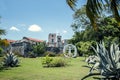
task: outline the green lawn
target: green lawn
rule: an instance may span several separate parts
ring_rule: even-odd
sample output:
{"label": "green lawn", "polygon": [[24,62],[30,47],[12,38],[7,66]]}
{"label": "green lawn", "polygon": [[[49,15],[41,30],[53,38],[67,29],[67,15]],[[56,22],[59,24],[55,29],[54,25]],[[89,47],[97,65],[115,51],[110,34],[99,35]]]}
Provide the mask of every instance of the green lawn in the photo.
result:
{"label": "green lawn", "polygon": [[[83,61],[84,59],[83,57],[79,57],[79,58],[70,59],[69,65],[70,63],[70,65],[65,67],[49,68],[43,68],[41,62],[42,58],[20,58],[20,65],[19,67],[11,68],[7,70],[0,71],[0,80],[81,80],[81,78],[87,74],[88,74],[89,68],[83,67],[88,64]],[[87,80],[95,80],[91,77],[91,78],[84,79]]]}

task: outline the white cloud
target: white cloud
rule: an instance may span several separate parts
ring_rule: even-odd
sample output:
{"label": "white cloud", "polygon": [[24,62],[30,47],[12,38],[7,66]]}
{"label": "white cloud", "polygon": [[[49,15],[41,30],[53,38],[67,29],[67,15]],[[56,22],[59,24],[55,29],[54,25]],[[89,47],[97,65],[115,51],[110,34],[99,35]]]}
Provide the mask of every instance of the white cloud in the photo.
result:
{"label": "white cloud", "polygon": [[13,25],[10,29],[10,30],[15,31],[21,31],[19,29],[14,26]]}
{"label": "white cloud", "polygon": [[28,29],[29,31],[36,32],[42,31],[42,29],[39,25],[33,24],[34,25],[30,25]]}
{"label": "white cloud", "polygon": [[64,35],[66,33],[68,32],[65,30],[63,30]]}

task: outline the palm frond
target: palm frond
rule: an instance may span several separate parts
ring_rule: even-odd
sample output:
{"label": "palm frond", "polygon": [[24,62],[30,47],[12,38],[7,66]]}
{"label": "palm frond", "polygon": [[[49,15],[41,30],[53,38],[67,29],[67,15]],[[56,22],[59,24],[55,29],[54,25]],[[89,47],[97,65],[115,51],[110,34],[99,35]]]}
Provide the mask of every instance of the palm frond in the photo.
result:
{"label": "palm frond", "polygon": [[99,13],[100,15],[103,9],[104,8],[106,7],[103,7],[107,4],[110,9],[111,11],[112,9],[113,15],[115,18],[119,26],[120,26],[120,17],[118,9],[119,9],[120,5],[120,0],[87,0],[86,13],[91,22],[91,23],[95,30],[97,29],[96,19],[99,17]]}
{"label": "palm frond", "polygon": [[120,0],[111,0],[111,4],[110,2],[111,6],[110,6],[114,16],[119,26],[120,26],[120,16],[118,11],[118,7],[120,4]]}
{"label": "palm frond", "polygon": [[[120,17],[119,13],[120,5],[120,0],[87,0],[86,9],[86,13],[88,17],[89,18],[92,25],[95,30],[97,30],[97,26],[96,22],[97,20],[100,16],[100,15],[105,8],[107,8],[111,10],[112,10],[113,15],[115,18],[119,26],[120,26]],[[66,0],[67,4],[69,5],[71,9],[75,11],[76,9],[77,11],[76,7],[78,5],[76,5],[78,0]]]}
{"label": "palm frond", "polygon": [[5,30],[1,29],[0,30],[0,35],[5,35],[6,34]]}
{"label": "palm frond", "polygon": [[76,4],[78,0],[66,0],[67,4],[69,5],[71,9],[75,11],[76,9]]}
{"label": "palm frond", "polygon": [[97,27],[96,20],[99,16],[100,13],[101,15],[101,12],[103,9],[104,4],[103,6],[104,3],[103,0],[87,0],[86,11],[86,13],[91,22],[92,25],[95,30],[97,30]]}

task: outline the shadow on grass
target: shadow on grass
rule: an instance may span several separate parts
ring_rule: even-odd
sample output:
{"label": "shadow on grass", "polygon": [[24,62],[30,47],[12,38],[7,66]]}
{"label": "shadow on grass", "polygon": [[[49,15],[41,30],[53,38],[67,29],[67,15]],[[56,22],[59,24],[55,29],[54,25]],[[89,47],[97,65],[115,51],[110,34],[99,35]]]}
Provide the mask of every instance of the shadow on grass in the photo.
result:
{"label": "shadow on grass", "polygon": [[[84,80],[89,77],[97,75],[100,75],[100,73],[91,73],[93,74],[89,74],[83,77],[81,80]],[[98,78],[97,80],[99,80]]]}
{"label": "shadow on grass", "polygon": [[105,78],[95,77],[93,77],[93,79],[98,80],[107,80]]}
{"label": "shadow on grass", "polygon": [[85,62],[85,60],[80,60],[81,62]]}
{"label": "shadow on grass", "polygon": [[18,65],[14,67],[5,67],[5,66],[0,68],[0,72],[4,72],[6,70],[12,70],[12,68],[19,67],[22,65]]}
{"label": "shadow on grass", "polygon": [[81,66],[83,67],[92,68],[89,66],[85,65]]}
{"label": "shadow on grass", "polygon": [[[111,78],[103,78],[103,77],[93,77],[93,79],[95,79],[95,80],[112,80]],[[113,80],[114,80],[114,79]],[[116,80],[116,79],[115,79]]]}
{"label": "shadow on grass", "polygon": [[0,68],[0,72],[4,72],[6,70],[11,70],[11,68],[2,68],[1,70]]}

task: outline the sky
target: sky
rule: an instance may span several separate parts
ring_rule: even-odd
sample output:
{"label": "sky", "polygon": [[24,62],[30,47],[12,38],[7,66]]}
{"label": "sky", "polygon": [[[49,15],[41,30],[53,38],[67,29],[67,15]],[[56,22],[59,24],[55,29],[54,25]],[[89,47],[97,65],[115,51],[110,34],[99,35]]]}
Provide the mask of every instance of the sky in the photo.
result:
{"label": "sky", "polygon": [[[0,17],[1,15],[0,24],[0,29],[5,29],[7,33],[4,37],[3,35],[2,38],[4,38],[14,40],[18,40],[22,39],[25,35],[25,37],[29,37],[38,39],[43,40],[48,40],[48,35],[49,33],[53,33],[60,34],[62,37],[62,39],[68,39],[72,38],[72,37],[74,33],[72,30],[73,29],[69,26],[73,23],[73,18],[72,16],[74,12],[72,11],[66,3],[66,0],[0,0]],[[80,5],[82,5],[86,2],[83,0],[80,3]]]}

